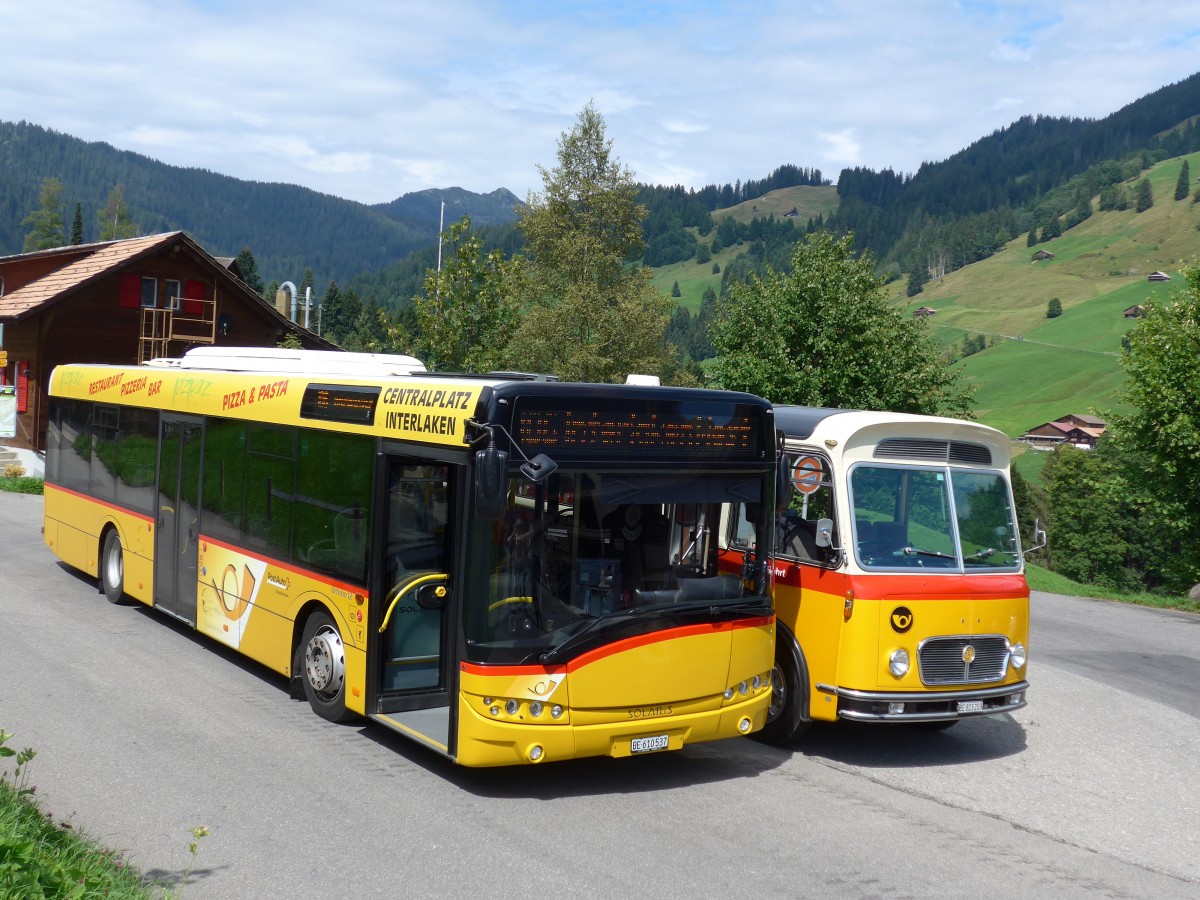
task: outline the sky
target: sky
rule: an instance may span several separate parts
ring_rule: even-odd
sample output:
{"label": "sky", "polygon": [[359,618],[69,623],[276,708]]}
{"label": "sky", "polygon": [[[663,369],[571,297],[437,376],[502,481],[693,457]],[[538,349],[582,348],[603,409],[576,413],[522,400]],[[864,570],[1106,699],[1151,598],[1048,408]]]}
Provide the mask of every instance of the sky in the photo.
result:
{"label": "sky", "polygon": [[590,101],[604,119],[614,154],[641,183],[697,188],[765,177],[783,163],[817,169],[834,182],[842,168],[856,166],[906,172],[949,156],[1025,114],[1101,118],[1161,87],[1200,71],[1200,20],[1191,4],[1177,0],[907,0],[588,2],[340,0],[0,0],[0,120],[28,122],[179,166],[200,168],[247,180],[296,184],[363,203],[384,203],[409,192],[455,186],[482,193],[505,187],[522,198],[543,187],[541,170],[556,167],[558,142]]}

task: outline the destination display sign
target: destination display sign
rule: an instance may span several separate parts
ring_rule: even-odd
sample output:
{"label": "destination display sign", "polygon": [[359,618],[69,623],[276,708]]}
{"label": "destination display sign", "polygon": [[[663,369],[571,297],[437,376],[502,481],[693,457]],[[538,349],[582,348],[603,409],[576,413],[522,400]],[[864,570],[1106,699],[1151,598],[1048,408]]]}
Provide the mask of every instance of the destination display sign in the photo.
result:
{"label": "destination display sign", "polygon": [[365,425],[373,425],[376,407],[381,391],[379,386],[356,386],[311,384],[305,389],[300,410],[301,418]]}

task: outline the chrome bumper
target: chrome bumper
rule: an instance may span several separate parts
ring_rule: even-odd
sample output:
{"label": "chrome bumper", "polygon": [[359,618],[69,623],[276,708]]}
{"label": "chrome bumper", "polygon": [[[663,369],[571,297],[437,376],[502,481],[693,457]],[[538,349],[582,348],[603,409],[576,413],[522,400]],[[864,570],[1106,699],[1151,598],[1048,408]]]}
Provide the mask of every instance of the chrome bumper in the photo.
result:
{"label": "chrome bumper", "polygon": [[[816,685],[818,690],[838,697],[838,716],[845,719],[874,722],[925,722],[953,720],[1012,712],[1027,705],[1026,696],[1029,685],[1026,680],[1017,683],[990,688],[931,692],[874,692],[845,689],[823,684]],[[963,701],[981,701],[981,708],[961,710],[959,704]],[[903,703],[903,712],[890,712],[889,705]]]}

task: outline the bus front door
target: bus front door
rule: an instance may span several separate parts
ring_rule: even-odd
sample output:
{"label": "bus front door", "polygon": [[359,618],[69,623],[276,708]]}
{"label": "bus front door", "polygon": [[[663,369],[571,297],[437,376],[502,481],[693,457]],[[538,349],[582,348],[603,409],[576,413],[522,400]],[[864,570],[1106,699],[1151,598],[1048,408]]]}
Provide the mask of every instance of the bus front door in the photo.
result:
{"label": "bus front door", "polygon": [[160,422],[160,451],[158,472],[157,515],[155,543],[154,588],[155,606],[193,625],[196,621],[200,470],[204,420],[193,417],[163,415]]}
{"label": "bus front door", "polygon": [[377,719],[427,743],[445,754],[449,745],[450,711],[446,638],[453,586],[449,572],[455,528],[455,467],[445,463],[392,456],[388,460],[383,584],[385,589],[379,624],[380,668],[378,672]]}

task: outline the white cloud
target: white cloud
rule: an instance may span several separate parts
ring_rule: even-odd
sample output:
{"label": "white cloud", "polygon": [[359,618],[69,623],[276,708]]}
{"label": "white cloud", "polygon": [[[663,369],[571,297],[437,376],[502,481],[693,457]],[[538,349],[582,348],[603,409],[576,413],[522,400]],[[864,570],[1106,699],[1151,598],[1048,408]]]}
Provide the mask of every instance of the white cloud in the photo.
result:
{"label": "white cloud", "polygon": [[820,167],[831,178],[846,164],[913,172],[922,161],[942,159],[1024,114],[1102,116],[1199,68],[1200,40],[1192,10],[1174,0],[1061,0],[998,2],[923,0],[902,4],[765,0],[752,7],[716,2],[509,4],[462,0],[417,5],[367,0],[348,5],[330,0],[259,0],[234,6],[225,0],[91,0],[87,2],[0,0],[5,37],[5,77],[0,82],[0,120],[25,120],[176,163],[255,180],[292,182],[364,202],[382,202],[409,191],[451,184],[482,192],[505,186],[520,195],[541,187],[536,165],[555,166],[557,141],[590,99],[605,117],[615,152],[642,181],[700,186],[762,177],[783,163]]}

